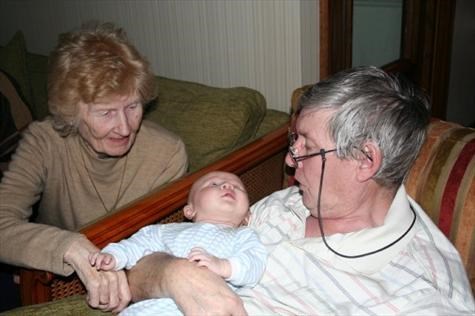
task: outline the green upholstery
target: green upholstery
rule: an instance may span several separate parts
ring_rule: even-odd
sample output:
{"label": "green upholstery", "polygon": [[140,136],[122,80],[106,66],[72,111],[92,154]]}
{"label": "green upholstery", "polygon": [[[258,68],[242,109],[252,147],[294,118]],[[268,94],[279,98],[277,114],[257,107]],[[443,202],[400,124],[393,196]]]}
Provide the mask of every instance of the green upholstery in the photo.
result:
{"label": "green upholstery", "polygon": [[212,162],[239,147],[255,136],[256,132],[266,113],[266,106],[265,99],[258,91],[243,87],[227,88],[217,88],[191,82],[158,77],[159,96],[157,104],[147,111],[145,118],[156,122],[168,129],[181,136],[185,143],[190,158],[190,171],[194,171],[207,164]]}
{"label": "green upholstery", "polygon": [[22,31],[18,31],[8,43],[5,47],[0,47],[0,70],[2,70],[11,78],[13,78],[13,84],[18,88],[18,92],[20,96],[28,105],[32,105],[32,97],[30,79],[27,66],[27,51]]}
{"label": "green upholstery", "polygon": [[33,116],[38,119],[42,119],[49,114],[47,98],[47,90],[46,86],[47,82],[48,62],[48,57],[42,55],[27,53],[27,69],[28,69],[31,86],[32,98],[34,106],[32,110],[33,110]]}

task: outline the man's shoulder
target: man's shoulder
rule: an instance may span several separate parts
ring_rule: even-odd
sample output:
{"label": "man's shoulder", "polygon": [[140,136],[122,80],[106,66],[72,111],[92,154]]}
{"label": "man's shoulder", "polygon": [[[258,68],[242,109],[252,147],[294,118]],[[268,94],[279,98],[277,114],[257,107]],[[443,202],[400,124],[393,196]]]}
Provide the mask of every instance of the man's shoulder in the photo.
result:
{"label": "man's shoulder", "polygon": [[302,198],[298,188],[294,186],[276,192],[261,200],[252,206],[249,224],[258,234],[262,243],[267,246],[272,247],[284,241],[297,239],[304,237],[305,227],[305,221],[309,214],[308,209],[303,205]]}
{"label": "man's shoulder", "polygon": [[277,207],[278,206],[286,207],[293,206],[298,206],[302,205],[303,206],[299,189],[297,186],[292,186],[275,192],[262,199],[257,202],[251,207],[251,211],[263,207],[268,207],[272,205]]}

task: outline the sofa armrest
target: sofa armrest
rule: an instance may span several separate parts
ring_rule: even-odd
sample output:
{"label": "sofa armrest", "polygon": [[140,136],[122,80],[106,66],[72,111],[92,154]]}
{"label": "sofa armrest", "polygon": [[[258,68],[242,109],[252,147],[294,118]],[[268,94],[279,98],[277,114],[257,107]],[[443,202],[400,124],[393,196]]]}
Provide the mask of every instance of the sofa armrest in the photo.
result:
{"label": "sofa armrest", "polygon": [[[164,223],[183,220],[181,209],[186,203],[188,192],[193,182],[204,174],[216,170],[228,171],[236,174],[241,177],[248,191],[250,203],[253,203],[265,196],[283,187],[284,169],[284,158],[287,151],[288,142],[287,137],[288,123],[278,129],[258,139],[204,168],[189,174],[178,180],[168,184],[151,194],[137,200],[116,213],[101,219],[81,230],[94,244],[101,248],[109,243],[118,241],[129,236],[144,226],[159,222]],[[25,269],[21,269],[20,284],[23,305],[36,304],[67,297],[72,295],[85,293],[83,286],[75,275],[66,278],[58,276],[48,272]]]}

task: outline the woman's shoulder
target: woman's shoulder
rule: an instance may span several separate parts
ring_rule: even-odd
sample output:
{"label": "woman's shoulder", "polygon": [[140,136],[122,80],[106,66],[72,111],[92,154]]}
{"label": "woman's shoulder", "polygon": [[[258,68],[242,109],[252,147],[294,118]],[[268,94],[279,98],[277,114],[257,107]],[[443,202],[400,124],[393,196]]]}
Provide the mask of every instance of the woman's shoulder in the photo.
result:
{"label": "woman's shoulder", "polygon": [[51,118],[47,117],[47,118],[41,121],[34,121],[29,124],[22,134],[22,138],[31,139],[37,142],[51,142],[53,143],[60,142],[62,138],[59,134],[53,127],[53,122]]}

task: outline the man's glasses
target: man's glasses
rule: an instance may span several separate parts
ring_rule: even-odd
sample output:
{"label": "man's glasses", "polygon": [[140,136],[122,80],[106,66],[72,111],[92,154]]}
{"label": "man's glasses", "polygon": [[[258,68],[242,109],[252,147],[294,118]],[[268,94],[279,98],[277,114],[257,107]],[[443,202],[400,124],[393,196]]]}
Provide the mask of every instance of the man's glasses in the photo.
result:
{"label": "man's glasses", "polygon": [[298,168],[298,162],[317,156],[322,156],[322,160],[326,160],[326,153],[333,152],[337,151],[335,150],[337,149],[326,150],[322,148],[317,152],[305,155],[298,156],[294,147],[294,145],[298,137],[297,133],[289,131],[288,135],[289,143],[289,152],[292,163],[291,167],[296,168]]}
{"label": "man's glasses", "polygon": [[[318,152],[305,155],[298,156],[296,152],[296,149],[293,147],[298,138],[298,134],[294,132],[293,132],[289,129],[288,135],[289,145],[289,152],[292,163],[290,167],[294,168],[298,168],[298,162],[317,156],[322,156],[322,160],[326,160],[326,153],[333,152],[337,151],[337,149],[326,150],[322,148]],[[364,155],[365,157],[371,161],[373,161],[372,157],[366,152],[364,150],[360,149],[360,150]]]}

